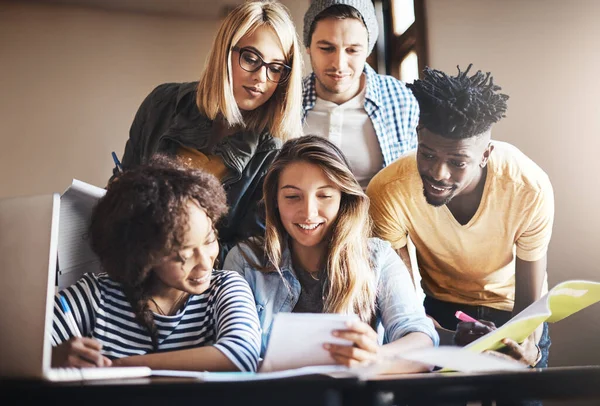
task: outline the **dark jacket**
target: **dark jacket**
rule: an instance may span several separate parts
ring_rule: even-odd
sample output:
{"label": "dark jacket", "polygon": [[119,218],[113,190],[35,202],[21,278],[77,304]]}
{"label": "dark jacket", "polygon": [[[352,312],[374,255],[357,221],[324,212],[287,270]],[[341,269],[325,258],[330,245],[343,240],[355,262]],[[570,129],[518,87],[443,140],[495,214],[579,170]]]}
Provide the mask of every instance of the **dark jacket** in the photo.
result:
{"label": "dark jacket", "polygon": [[222,182],[226,192],[229,211],[225,218],[217,224],[221,249],[220,257],[222,263],[227,251],[240,240],[264,233],[264,211],[258,204],[262,197],[262,181],[267,170],[273,161],[281,146],[281,141],[273,137],[266,131],[261,134],[244,131],[225,137],[211,148],[210,141],[213,137],[212,121],[199,112],[196,104],[197,82],[189,83],[169,83],[158,86],[145,99],[139,109],[132,124],[122,161],[123,170],[126,170],[147,161],[153,154],[160,152],[173,155],[181,145],[198,149],[204,153],[221,156],[230,173]]}

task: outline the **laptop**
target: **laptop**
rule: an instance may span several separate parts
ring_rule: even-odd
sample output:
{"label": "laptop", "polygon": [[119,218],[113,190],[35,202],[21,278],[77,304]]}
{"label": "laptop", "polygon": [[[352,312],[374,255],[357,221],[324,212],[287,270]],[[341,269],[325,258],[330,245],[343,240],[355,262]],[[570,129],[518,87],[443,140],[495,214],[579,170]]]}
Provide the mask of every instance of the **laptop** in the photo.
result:
{"label": "laptop", "polygon": [[98,379],[113,379],[150,376],[152,369],[145,367],[75,368],[51,368],[51,338],[55,289],[60,201],[60,194],[42,195],[0,199],[0,378],[19,378],[40,379],[54,381],[74,381]]}

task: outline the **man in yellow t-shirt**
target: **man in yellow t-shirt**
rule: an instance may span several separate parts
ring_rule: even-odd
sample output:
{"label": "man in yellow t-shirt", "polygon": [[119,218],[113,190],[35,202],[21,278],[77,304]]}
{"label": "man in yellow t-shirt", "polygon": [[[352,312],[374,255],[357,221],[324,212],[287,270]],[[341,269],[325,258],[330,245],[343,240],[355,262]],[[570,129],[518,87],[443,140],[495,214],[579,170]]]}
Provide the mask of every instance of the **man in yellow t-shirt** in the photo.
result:
{"label": "man in yellow t-shirt", "polygon": [[[499,93],[490,76],[480,72],[468,77],[468,69],[451,77],[439,71],[426,68],[424,78],[409,86],[419,102],[421,112],[417,151],[402,157],[378,173],[369,184],[367,192],[371,200],[371,213],[377,235],[390,242],[411,270],[406,240],[409,236],[415,246],[427,313],[443,328],[454,330],[457,326],[456,311],[460,310],[476,318],[494,322],[498,327],[547,292],[546,257],[551,234],[554,214],[553,190],[548,177],[541,168],[515,147],[507,143],[491,140],[491,125],[504,117],[508,96]],[[521,344],[508,340],[509,356],[529,365],[546,366],[549,341],[546,324]]]}

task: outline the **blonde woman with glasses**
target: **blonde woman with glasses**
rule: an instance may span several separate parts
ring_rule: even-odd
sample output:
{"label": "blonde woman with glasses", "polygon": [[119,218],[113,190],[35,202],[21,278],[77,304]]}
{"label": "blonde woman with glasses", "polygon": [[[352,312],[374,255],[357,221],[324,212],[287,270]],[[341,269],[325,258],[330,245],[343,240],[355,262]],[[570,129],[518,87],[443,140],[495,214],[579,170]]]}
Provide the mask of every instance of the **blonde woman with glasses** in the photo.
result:
{"label": "blonde woman with glasses", "polygon": [[282,312],[327,313],[358,314],[360,321],[349,324],[346,329],[334,332],[337,336],[351,341],[354,345],[325,344],[326,348],[337,363],[349,366],[379,361],[384,372],[418,372],[424,370],[424,366],[402,361],[388,362],[401,352],[437,345],[439,338],[431,321],[426,317],[423,306],[417,299],[409,273],[402,261],[388,243],[376,238],[370,238],[369,201],[350,169],[341,151],[326,139],[316,136],[305,136],[286,142],[265,176],[263,194],[266,210],[266,232],[264,237],[253,238],[233,248],[226,258],[224,269],[238,271],[248,282],[254,295],[263,334],[261,352],[264,357],[275,314]]}
{"label": "blonde woman with glasses", "polygon": [[[134,119],[121,164],[124,171],[146,162],[157,152],[178,157],[182,163],[193,168],[203,169],[218,177],[226,190],[229,213],[217,226],[221,248],[220,258],[224,258],[225,252],[241,238],[264,232],[263,214],[256,207],[262,193],[261,187],[263,175],[272,162],[283,141],[301,135],[301,78],[302,64],[296,31],[285,6],[273,1],[251,1],[236,7],[224,20],[217,34],[199,82],[185,83],[169,83],[158,86],[144,100]],[[120,170],[116,167],[113,176],[118,177]]]}

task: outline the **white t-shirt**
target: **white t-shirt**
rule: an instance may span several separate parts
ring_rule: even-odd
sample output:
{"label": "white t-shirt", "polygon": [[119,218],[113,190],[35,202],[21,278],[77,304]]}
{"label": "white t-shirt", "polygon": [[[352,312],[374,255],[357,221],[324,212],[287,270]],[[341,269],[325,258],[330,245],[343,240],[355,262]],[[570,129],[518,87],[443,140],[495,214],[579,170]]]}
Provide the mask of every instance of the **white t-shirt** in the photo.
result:
{"label": "white t-shirt", "polygon": [[383,158],[380,146],[372,123],[364,107],[366,87],[365,85],[360,93],[348,101],[340,105],[317,97],[314,108],[308,112],[304,125],[303,131],[305,135],[316,135],[326,138],[341,149],[348,161],[353,173],[364,190],[367,186],[370,180],[377,172],[383,168]]}

